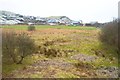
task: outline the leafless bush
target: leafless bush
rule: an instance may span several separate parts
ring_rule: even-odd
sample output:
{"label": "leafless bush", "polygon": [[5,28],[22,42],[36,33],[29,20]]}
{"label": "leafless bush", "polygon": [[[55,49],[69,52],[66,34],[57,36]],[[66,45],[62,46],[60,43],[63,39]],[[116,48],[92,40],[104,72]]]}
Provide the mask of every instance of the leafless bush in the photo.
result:
{"label": "leafless bush", "polygon": [[16,62],[15,51],[16,45],[17,47],[16,42],[16,33],[12,30],[3,30],[2,33],[2,46],[3,56],[3,60],[5,58],[12,59],[15,64]]}
{"label": "leafless bush", "polygon": [[21,59],[20,59],[18,63],[22,63],[23,58],[30,54],[32,54],[35,49],[34,41],[27,35],[29,34],[23,33],[22,33],[18,35],[17,38],[17,43],[18,47],[17,50],[18,48],[18,53]]}
{"label": "leafless bush", "polygon": [[[114,21],[105,25],[102,29],[100,35],[100,37],[99,37],[102,42],[109,44],[118,48],[118,50],[116,51],[118,54],[118,59],[119,57],[120,57],[120,42],[119,38],[120,32],[118,32],[119,30],[120,24],[120,20],[118,19]],[[118,60],[119,63],[120,64],[120,60],[119,58]],[[120,67],[120,65],[119,64],[119,67]]]}
{"label": "leafless bush", "polygon": [[17,33],[12,30],[3,30],[2,38],[3,36],[2,40],[3,38],[2,42],[3,56],[4,60],[5,58],[9,59],[7,60],[12,59],[14,63],[18,63],[18,64],[22,63],[22,62],[24,58],[25,57],[30,54],[32,54],[35,49],[34,41],[25,33]]}
{"label": "leafless bush", "polygon": [[101,41],[111,45],[116,45],[114,46],[118,47],[118,22],[120,22],[120,21],[116,20],[114,21],[109,23],[104,26],[103,27],[100,34],[100,37],[99,37]]}

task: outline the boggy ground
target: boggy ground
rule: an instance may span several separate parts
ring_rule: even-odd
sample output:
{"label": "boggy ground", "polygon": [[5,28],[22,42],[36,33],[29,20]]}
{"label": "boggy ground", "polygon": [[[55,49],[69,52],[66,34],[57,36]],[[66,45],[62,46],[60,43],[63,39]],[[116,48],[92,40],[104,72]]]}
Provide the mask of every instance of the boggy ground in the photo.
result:
{"label": "boggy ground", "polygon": [[[5,76],[4,77],[31,78],[72,78],[91,77],[109,77],[111,78],[118,77],[117,74],[118,69],[117,65],[117,55],[116,48],[113,47],[109,45],[101,43],[98,38],[100,30],[101,29],[93,30],[80,30],[60,29],[55,29],[47,28],[49,29],[38,30],[30,32],[26,31],[35,41],[37,48],[36,53],[35,53],[27,58],[31,58],[32,62],[31,64],[15,70],[10,73],[9,75]],[[20,31],[18,30],[17,30],[18,32]]]}

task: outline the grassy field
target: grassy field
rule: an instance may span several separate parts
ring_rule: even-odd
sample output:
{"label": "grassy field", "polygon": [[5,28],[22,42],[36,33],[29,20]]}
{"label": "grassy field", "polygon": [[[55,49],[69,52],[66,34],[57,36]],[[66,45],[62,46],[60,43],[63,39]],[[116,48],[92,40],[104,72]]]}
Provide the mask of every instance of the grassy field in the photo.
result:
{"label": "grassy field", "polygon": [[[52,28],[56,29],[54,28],[59,29],[71,29],[84,30],[96,30],[96,28],[94,27],[88,27],[87,25],[87,27],[73,26],[65,26],[61,25],[60,27],[60,25],[56,26],[44,25],[37,25],[35,26],[37,30],[40,29]],[[6,28],[12,28],[20,30],[27,30],[28,25],[10,25],[6,26],[8,25],[3,26],[5,25],[1,26],[1,27]]]}
{"label": "grassy field", "polygon": [[[21,78],[19,77],[28,78],[45,78],[49,77],[60,78],[72,78],[91,77],[110,77],[109,73],[105,75],[99,74],[96,73],[98,68],[99,69],[102,66],[108,67],[113,66],[117,67],[118,65],[117,59],[118,61],[117,54],[117,49],[116,47],[105,44],[100,41],[99,42],[99,37],[100,29],[94,27],[90,27],[70,26],[55,26],[41,25],[37,25],[36,27],[36,31],[27,31],[27,25],[12,25],[10,26],[1,26],[4,28],[11,28],[15,30],[16,31],[20,31],[20,30],[24,31],[30,35],[32,39],[34,39],[37,47],[41,46],[41,48],[38,48],[36,53],[32,54],[34,55],[27,56],[27,58],[25,58],[23,64],[17,65],[19,64],[14,64],[10,63],[6,64],[3,63],[3,76],[6,77],[14,77]],[[58,56],[57,57],[49,56],[49,57],[43,54],[41,54],[41,52],[46,53],[51,53],[49,54],[57,53]],[[43,50],[46,49],[46,52]],[[45,61],[46,63],[46,64],[44,63]],[[60,57],[59,55],[60,53]],[[53,64],[54,62],[54,66]]]}

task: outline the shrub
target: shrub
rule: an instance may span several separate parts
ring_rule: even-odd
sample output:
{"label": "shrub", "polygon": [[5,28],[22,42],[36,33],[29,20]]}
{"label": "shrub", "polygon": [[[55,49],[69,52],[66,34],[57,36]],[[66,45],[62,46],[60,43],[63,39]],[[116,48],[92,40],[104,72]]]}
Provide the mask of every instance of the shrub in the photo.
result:
{"label": "shrub", "polygon": [[[120,20],[118,20],[120,19],[116,20],[107,24],[104,26],[103,27],[100,34],[100,37],[99,37],[102,42],[109,44],[118,48],[117,52],[118,56],[118,59],[120,56],[120,42],[119,38],[120,32],[117,31],[119,30],[118,27],[120,27]],[[119,61],[118,64],[119,62],[119,67],[120,65],[120,59],[117,60]]]}
{"label": "shrub", "polygon": [[29,25],[28,27],[28,31],[34,31],[35,30],[35,26],[33,25]]}
{"label": "shrub", "polygon": [[16,42],[16,33],[12,30],[3,30],[2,33],[2,48],[3,56],[3,60],[5,58],[12,59],[15,64],[16,62],[15,51],[16,45],[17,47]]}
{"label": "shrub", "polygon": [[25,57],[30,54],[32,54],[35,49],[33,48],[35,48],[34,41],[25,33],[17,33],[13,31],[9,30],[3,30],[2,39],[2,45],[3,55],[3,59],[8,59],[8,60],[12,59],[14,63],[18,63],[18,64],[22,63],[22,62],[24,58]]}
{"label": "shrub", "polygon": [[101,30],[100,37],[99,37],[101,41],[111,45],[113,45],[117,47],[118,47],[118,22],[120,22],[120,21],[116,20],[114,21],[109,23],[103,26],[103,28]]}
{"label": "shrub", "polygon": [[21,63],[22,63],[23,58],[27,56],[28,55],[32,54],[35,49],[34,41],[25,33],[22,33],[18,35],[17,38],[17,40],[18,44],[17,42],[18,48],[17,47],[18,51],[18,55],[20,56],[20,60],[19,60],[18,64]]}

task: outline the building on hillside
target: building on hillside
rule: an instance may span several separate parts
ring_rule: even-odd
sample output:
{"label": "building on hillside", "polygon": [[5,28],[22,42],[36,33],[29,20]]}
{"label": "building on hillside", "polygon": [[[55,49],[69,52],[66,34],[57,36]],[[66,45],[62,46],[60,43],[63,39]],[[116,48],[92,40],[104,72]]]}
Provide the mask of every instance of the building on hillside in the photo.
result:
{"label": "building on hillside", "polygon": [[48,24],[47,23],[47,22],[45,18],[37,17],[36,16],[35,24],[42,25]]}
{"label": "building on hillside", "polygon": [[66,25],[66,22],[62,20],[59,20],[59,23],[57,24],[62,25]]}
{"label": "building on hillside", "polygon": [[0,19],[0,25],[2,25],[6,24],[5,21]]}
{"label": "building on hillside", "polygon": [[92,26],[92,24],[90,23],[87,23],[83,24],[83,26]]}
{"label": "building on hillside", "polygon": [[47,21],[47,24],[52,25],[58,25],[59,21],[55,19],[51,19]]}
{"label": "building on hillside", "polygon": [[95,22],[85,23],[84,26],[88,26],[97,27],[101,27],[105,24],[99,23],[96,21]]}
{"label": "building on hillside", "polygon": [[19,17],[17,18],[16,19],[16,20],[23,21],[24,21],[24,19]]}
{"label": "building on hillside", "polygon": [[47,20],[49,24],[50,23],[57,25],[65,25],[70,24],[72,20],[71,21],[68,17],[64,16],[52,16],[47,18],[49,19]]}
{"label": "building on hillside", "polygon": [[18,22],[14,20],[7,20],[6,23],[7,24],[11,25],[16,24],[18,24]]}
{"label": "building on hillside", "polygon": [[71,25],[76,26],[78,26],[83,25],[78,21],[73,21],[72,20]]}

